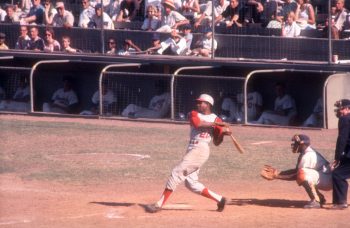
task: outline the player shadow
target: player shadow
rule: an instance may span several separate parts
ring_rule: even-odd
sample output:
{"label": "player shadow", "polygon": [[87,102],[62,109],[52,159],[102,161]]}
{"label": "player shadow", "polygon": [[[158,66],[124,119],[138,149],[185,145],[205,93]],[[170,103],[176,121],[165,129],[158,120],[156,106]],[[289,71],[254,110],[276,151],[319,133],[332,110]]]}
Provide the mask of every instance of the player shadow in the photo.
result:
{"label": "player shadow", "polygon": [[[92,201],[94,202],[88,202],[91,204],[97,204],[106,206],[115,207],[128,207],[132,206],[137,205],[144,209],[144,211],[147,205],[148,204],[133,203],[129,203],[111,202],[98,202]],[[194,209],[188,208],[162,208],[162,210],[171,211],[191,211]]]}
{"label": "player shadow", "polygon": [[253,205],[269,207],[288,208],[303,208],[306,203],[307,205],[307,201],[300,200],[296,200],[276,199],[257,199],[251,198],[253,199],[231,199],[231,201],[227,202],[227,205],[234,205],[238,206]]}
{"label": "player shadow", "polygon": [[88,202],[91,204],[97,204],[106,206],[117,207],[129,207],[137,204],[135,203],[127,203],[111,202],[97,202],[93,201],[95,202]]}

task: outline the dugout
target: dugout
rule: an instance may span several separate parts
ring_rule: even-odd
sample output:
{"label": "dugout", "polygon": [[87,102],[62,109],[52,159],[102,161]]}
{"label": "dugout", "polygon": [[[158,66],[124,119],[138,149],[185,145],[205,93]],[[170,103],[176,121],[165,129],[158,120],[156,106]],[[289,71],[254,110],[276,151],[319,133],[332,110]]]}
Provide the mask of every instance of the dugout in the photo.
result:
{"label": "dugout", "polygon": [[[290,95],[294,98],[296,105],[298,114],[289,125],[296,126],[301,126],[302,124],[312,112],[318,98],[323,98],[324,104],[323,110],[324,116],[328,116],[326,110],[333,106],[334,102],[330,103],[324,91],[324,87],[331,76],[334,72],[318,71],[275,69],[277,70],[259,70],[251,72],[246,79],[246,86],[253,81],[256,86],[257,91],[260,92],[263,98],[263,103],[264,110],[273,110],[274,106],[274,99],[276,98],[275,89],[274,90],[276,83],[284,83],[286,86],[286,93]],[[328,93],[332,94],[337,90],[336,86],[328,87]],[[323,120],[323,127],[327,127],[327,125]]]}

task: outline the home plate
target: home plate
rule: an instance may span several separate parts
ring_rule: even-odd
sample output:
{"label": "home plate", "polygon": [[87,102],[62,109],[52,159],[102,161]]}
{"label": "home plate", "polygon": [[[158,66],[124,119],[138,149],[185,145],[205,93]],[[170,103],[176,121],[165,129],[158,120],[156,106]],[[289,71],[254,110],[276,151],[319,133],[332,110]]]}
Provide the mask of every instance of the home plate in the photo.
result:
{"label": "home plate", "polygon": [[187,210],[192,209],[192,206],[187,204],[167,204],[168,205],[164,205],[162,208],[162,209],[169,210]]}

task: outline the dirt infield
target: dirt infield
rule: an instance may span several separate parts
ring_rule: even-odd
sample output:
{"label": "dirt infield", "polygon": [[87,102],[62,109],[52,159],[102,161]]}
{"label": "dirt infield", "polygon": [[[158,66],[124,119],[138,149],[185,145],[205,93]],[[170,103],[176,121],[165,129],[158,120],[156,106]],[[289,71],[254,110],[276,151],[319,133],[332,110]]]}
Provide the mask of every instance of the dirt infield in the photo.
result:
{"label": "dirt infield", "polygon": [[[181,227],[347,227],[350,221],[349,210],[333,211],[325,209],[307,210],[302,208],[308,199],[306,193],[293,182],[274,181],[270,183],[259,178],[259,170],[265,164],[271,164],[280,169],[295,167],[296,157],[290,151],[290,139],[293,134],[302,132],[310,136],[314,147],[331,161],[333,156],[337,130],[306,130],[233,126],[234,133],[247,153],[240,155],[234,148],[230,140],[226,140],[220,147],[212,147],[211,157],[201,171],[200,178],[211,189],[226,196],[230,201],[222,213],[216,212],[215,202],[193,194],[181,185],[171,197],[165,209],[157,214],[144,213],[143,205],[157,200],[163,189],[166,179],[185,151],[188,138],[188,125],[183,125],[127,121],[0,115],[0,227]],[[326,199],[331,202],[331,192],[325,192]]]}

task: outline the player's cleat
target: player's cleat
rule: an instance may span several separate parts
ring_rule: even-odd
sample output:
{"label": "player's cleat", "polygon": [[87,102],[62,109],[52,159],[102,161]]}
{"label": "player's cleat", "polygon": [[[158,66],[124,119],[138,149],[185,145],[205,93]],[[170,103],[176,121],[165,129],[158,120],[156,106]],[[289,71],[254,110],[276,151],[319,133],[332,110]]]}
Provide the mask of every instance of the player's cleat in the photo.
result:
{"label": "player's cleat", "polygon": [[311,201],[303,207],[306,209],[317,209],[321,208],[321,204],[318,202],[314,200],[311,200]]}
{"label": "player's cleat", "polygon": [[343,210],[348,208],[348,204],[344,203],[345,204],[335,204],[330,208],[328,209],[335,210]]}
{"label": "player's cleat", "polygon": [[161,209],[161,207],[160,207],[155,204],[150,204],[145,206],[145,211],[149,213],[155,213],[160,211]]}
{"label": "player's cleat", "polygon": [[217,210],[218,212],[222,212],[224,209],[226,204],[226,200],[227,201],[225,197],[221,197],[223,198],[217,203]]}

